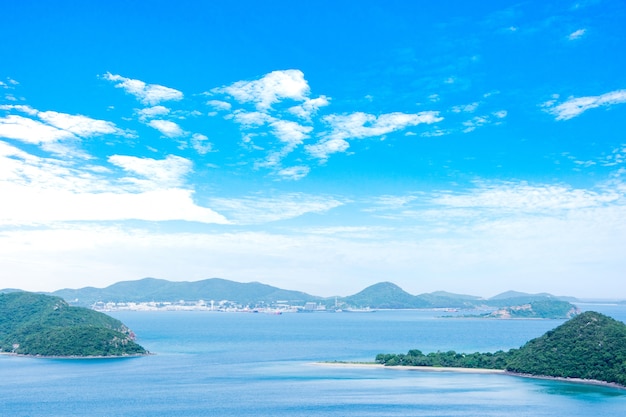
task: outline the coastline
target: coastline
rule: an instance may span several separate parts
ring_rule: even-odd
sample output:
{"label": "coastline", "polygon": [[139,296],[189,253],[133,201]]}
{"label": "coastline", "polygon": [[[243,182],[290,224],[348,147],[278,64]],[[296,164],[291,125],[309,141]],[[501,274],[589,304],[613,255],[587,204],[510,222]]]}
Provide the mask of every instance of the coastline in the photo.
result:
{"label": "coastline", "polygon": [[21,358],[44,359],[56,359],[73,360],[106,359],[118,359],[133,358],[156,355],[154,353],[148,352],[144,354],[121,355],[95,356],[80,356],[76,355],[64,356],[33,355],[26,354],[22,354],[10,352],[0,352],[0,355],[7,356],[17,357]]}
{"label": "coastline", "polygon": [[443,372],[466,373],[489,374],[507,374],[505,370],[494,369],[476,368],[446,367],[420,366],[387,366],[375,363],[361,363],[339,362],[317,362],[313,365],[337,367],[356,368],[382,369],[414,371],[423,372]]}
{"label": "coastline", "polygon": [[403,371],[432,372],[466,373],[481,374],[497,374],[525,378],[564,382],[605,387],[615,389],[626,390],[626,386],[611,382],[587,379],[558,377],[517,373],[499,369],[473,368],[447,367],[419,366],[387,366],[375,363],[325,362],[317,362],[313,365],[320,366],[324,366],[354,368],[385,369]]}

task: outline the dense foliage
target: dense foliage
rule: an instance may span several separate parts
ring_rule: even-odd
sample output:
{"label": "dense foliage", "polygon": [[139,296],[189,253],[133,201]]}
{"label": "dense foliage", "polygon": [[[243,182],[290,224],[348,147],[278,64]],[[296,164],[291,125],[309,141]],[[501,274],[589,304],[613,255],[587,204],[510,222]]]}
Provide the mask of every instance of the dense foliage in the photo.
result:
{"label": "dense foliage", "polygon": [[412,350],[405,354],[378,354],[375,362],[389,366],[429,366],[498,369],[505,369],[512,372],[541,376],[589,379],[626,385],[626,324],[595,312],[585,312],[538,338],[531,340],[519,349],[513,349],[507,352],[461,354],[453,351],[424,354],[418,350]]}
{"label": "dense foliage", "polygon": [[72,307],[59,297],[23,292],[0,294],[0,351],[28,355],[55,356],[118,356],[146,354],[146,350],[133,341],[132,332],[119,321],[102,313],[79,307]]}
{"label": "dense foliage", "polygon": [[518,350],[511,350],[506,369],[514,372],[572,378],[594,379],[626,385],[626,325],[609,317],[593,312],[586,312],[538,338],[532,340]]}
{"label": "dense foliage", "polygon": [[494,353],[474,353],[470,354],[458,353],[454,351],[442,352],[438,352],[423,354],[420,350],[411,350],[406,354],[380,354],[376,356],[375,362],[389,366],[423,366],[446,367],[476,368],[489,369],[505,369],[508,353],[502,351],[498,351]]}

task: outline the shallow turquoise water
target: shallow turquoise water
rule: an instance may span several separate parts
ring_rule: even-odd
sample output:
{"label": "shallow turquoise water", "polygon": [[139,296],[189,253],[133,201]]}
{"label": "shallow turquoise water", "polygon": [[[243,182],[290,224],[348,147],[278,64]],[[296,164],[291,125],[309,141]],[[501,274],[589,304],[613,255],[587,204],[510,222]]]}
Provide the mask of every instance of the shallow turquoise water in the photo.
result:
{"label": "shallow turquoise water", "polygon": [[[626,390],[498,375],[411,372],[386,369],[352,369],[317,366],[311,362],[333,360],[371,360],[380,352],[405,352],[416,347],[424,352],[453,349],[459,352],[492,351],[517,347],[563,322],[556,320],[521,320],[517,321],[438,319],[433,312],[403,311],[381,311],[370,314],[286,314],[279,316],[259,314],[188,312],[128,312],[112,314],[127,324],[138,334],[140,343],[157,355],[147,357],[115,360],[65,360],[0,357],[0,415],[7,416],[388,416],[625,416]],[[610,315],[626,321],[626,306],[584,306]]]}

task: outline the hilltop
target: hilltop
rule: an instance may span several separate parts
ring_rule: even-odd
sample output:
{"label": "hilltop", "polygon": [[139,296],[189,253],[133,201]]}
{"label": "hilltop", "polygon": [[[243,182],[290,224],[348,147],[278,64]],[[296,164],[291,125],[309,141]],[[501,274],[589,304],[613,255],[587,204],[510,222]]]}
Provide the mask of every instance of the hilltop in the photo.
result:
{"label": "hilltop", "polygon": [[286,290],[257,282],[243,283],[217,278],[189,282],[185,281],[180,282],[151,278],[145,278],[140,280],[119,282],[104,288],[87,287],[79,289],[61,289],[50,294],[60,296],[73,305],[91,307],[96,303],[180,303],[183,299],[187,303],[202,300],[207,304],[228,301],[230,305],[255,308],[283,304],[294,306],[303,306],[307,303],[313,303],[328,310],[356,308],[383,309],[450,308],[459,309],[473,309],[478,308],[495,309],[513,306],[522,306],[519,311],[523,313],[524,306],[537,301],[546,301],[551,305],[553,301],[576,300],[571,298],[557,297],[547,293],[529,294],[512,291],[489,298],[441,291],[412,295],[393,283],[386,281],[372,285],[353,295],[342,297],[322,297],[308,294],[300,291]]}
{"label": "hilltop", "polygon": [[514,373],[535,376],[599,381],[626,386],[626,324],[596,312],[589,311],[581,314],[539,337],[531,340],[519,349],[512,349],[507,352],[500,351],[493,353],[473,353],[439,352],[424,354],[415,348],[406,354],[378,354],[375,362],[389,366],[424,366],[447,367],[501,369]]}
{"label": "hilltop", "polygon": [[596,312],[585,312],[538,338],[531,340],[518,350],[510,352],[511,356],[507,363],[506,370],[514,372],[533,375],[543,375],[557,377],[597,380],[616,383],[626,386],[626,324]]}
{"label": "hilltop", "polygon": [[82,306],[91,306],[97,302],[176,302],[180,300],[229,300],[244,305],[262,303],[271,303],[281,300],[302,303],[322,300],[322,297],[316,297],[302,292],[285,290],[257,282],[241,283],[219,278],[214,278],[191,282],[184,281],[178,282],[152,278],[146,278],[139,280],[118,282],[105,288],[86,287],[81,289],[64,289],[53,292],[52,294]]}
{"label": "hilltop", "polygon": [[23,292],[0,293],[0,352],[34,356],[71,357],[111,357],[148,354],[146,350],[135,342],[133,333],[123,323],[105,314],[81,307],[73,307],[59,297]]}

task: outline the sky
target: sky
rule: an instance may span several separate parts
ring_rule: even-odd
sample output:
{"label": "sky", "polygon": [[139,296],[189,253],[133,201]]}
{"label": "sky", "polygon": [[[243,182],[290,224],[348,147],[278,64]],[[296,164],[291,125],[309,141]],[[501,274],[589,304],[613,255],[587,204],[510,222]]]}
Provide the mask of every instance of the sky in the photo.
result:
{"label": "sky", "polygon": [[626,3],[620,0],[522,1],[269,1],[55,1],[0,1],[0,287],[49,292],[62,288],[103,287],[121,281],[151,277],[188,282],[215,277],[242,282],[258,282],[321,296],[350,295],[378,282],[391,281],[413,295],[440,290],[489,297],[508,290],[573,296],[626,299],[626,25]]}

